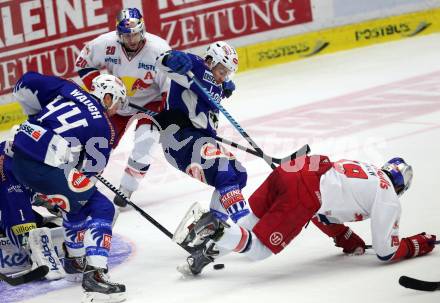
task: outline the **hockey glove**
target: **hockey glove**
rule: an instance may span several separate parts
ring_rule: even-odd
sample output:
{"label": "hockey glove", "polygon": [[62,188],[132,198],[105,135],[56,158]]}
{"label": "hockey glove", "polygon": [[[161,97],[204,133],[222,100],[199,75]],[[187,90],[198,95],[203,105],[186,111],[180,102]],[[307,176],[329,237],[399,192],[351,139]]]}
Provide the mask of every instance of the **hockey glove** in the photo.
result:
{"label": "hockey glove", "polygon": [[409,237],[400,239],[402,243],[403,242],[407,245],[408,251],[406,257],[408,258],[420,256],[427,254],[433,250],[435,246],[436,236],[427,234],[423,232],[423,233],[419,234]]}
{"label": "hockey glove", "polygon": [[57,205],[51,198],[46,195],[39,193],[35,193],[33,197],[32,196],[32,200],[31,205],[36,206],[44,207],[52,214],[60,217],[62,216],[60,208]]}
{"label": "hockey glove", "polygon": [[192,62],[190,57],[185,53],[180,51],[173,50],[169,52],[170,53],[166,56],[166,60],[162,63],[165,65],[175,72],[182,75],[185,74],[192,69]]}
{"label": "hockey glove", "polygon": [[338,235],[334,237],[335,246],[343,248],[343,252],[347,254],[361,255],[364,254],[365,250],[365,242],[356,234],[348,227],[346,227],[343,231],[343,232]]}
{"label": "hockey glove", "polygon": [[226,98],[229,98],[232,94],[233,92],[236,88],[234,82],[232,80],[228,80],[230,81],[223,82],[222,86],[223,88],[223,93]]}

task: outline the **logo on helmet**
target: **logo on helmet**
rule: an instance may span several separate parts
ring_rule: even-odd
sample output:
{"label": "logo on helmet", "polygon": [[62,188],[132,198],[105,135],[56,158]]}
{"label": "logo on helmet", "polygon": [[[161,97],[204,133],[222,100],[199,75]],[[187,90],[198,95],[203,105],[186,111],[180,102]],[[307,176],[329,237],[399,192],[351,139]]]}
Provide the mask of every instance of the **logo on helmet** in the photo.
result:
{"label": "logo on helmet", "polygon": [[140,33],[143,38],[144,30],[144,23],[142,15],[137,8],[128,8],[120,11],[117,16],[116,23],[117,31],[118,35]]}
{"label": "logo on helmet", "polygon": [[402,158],[397,157],[390,160],[382,166],[381,170],[386,174],[387,174],[391,181],[394,187],[396,193],[400,196],[410,187],[412,180],[413,176],[413,172],[412,167],[405,162]]}
{"label": "logo on helmet", "polygon": [[236,50],[230,45],[223,41],[218,41],[209,45],[207,49],[205,54],[205,58],[212,58],[212,66],[216,66],[219,62],[226,67],[229,71],[233,73],[237,71],[238,67],[238,59]]}
{"label": "logo on helmet", "polygon": [[228,45],[224,45],[222,48],[226,55],[230,55],[232,53],[230,47]]}

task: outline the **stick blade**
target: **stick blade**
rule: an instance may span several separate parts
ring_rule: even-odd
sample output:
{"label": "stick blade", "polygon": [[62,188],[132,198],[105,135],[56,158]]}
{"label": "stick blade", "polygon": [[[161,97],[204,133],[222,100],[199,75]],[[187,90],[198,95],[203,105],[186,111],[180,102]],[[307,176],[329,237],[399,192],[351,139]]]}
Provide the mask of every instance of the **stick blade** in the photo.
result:
{"label": "stick blade", "polygon": [[434,282],[424,281],[413,278],[406,276],[401,276],[399,279],[399,284],[404,287],[407,288],[423,291],[432,291],[439,290],[440,288],[440,282]]}
{"label": "stick blade", "polygon": [[177,243],[179,244],[183,244],[188,235],[189,231],[188,227],[198,221],[202,215],[204,213],[201,205],[197,202],[195,202],[189,209],[185,215],[182,219],[173,235],[172,240]]}
{"label": "stick blade", "polygon": [[0,280],[4,281],[12,286],[16,286],[38,280],[46,276],[46,275],[49,271],[49,270],[48,266],[44,265],[36,268],[25,274],[15,277],[9,277],[5,275],[1,274],[0,275]]}

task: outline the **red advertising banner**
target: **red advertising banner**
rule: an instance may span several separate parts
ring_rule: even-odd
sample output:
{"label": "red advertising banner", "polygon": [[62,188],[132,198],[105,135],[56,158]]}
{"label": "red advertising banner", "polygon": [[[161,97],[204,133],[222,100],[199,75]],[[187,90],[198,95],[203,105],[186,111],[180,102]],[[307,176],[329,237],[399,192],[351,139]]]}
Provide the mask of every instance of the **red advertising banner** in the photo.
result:
{"label": "red advertising banner", "polygon": [[0,96],[10,93],[15,83],[23,73],[31,70],[63,77],[73,77],[74,61],[85,43],[98,35],[113,30],[117,11],[122,7],[121,1],[107,0],[98,1],[80,0],[67,0],[63,1],[49,0],[15,0],[0,2]]}
{"label": "red advertising banner", "polygon": [[304,23],[312,21],[311,0],[256,0],[252,1],[234,0],[157,0],[157,7],[151,6],[143,11],[154,12],[154,15],[146,14],[147,25],[154,29],[159,29],[161,36],[167,40],[172,48],[188,48],[209,43],[216,40],[225,40],[237,37]]}
{"label": "red advertising banner", "polygon": [[31,70],[68,78],[75,76],[74,69],[75,59],[86,42],[101,34],[114,30],[116,14],[126,3],[139,3],[144,16],[147,31],[160,36],[168,41],[172,48],[185,49],[209,43],[216,40],[225,40],[284,27],[292,26],[312,21],[311,0],[256,0],[252,1],[238,0],[114,0],[12,0],[0,2],[0,104],[7,102],[5,98],[11,91],[15,83],[22,74]]}

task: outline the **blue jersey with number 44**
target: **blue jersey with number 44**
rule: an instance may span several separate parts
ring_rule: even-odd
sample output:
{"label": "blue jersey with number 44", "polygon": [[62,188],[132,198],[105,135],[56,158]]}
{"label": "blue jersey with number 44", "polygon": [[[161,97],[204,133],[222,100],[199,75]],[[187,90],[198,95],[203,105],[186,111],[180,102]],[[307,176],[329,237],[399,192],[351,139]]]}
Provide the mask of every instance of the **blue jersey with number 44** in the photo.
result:
{"label": "blue jersey with number 44", "polygon": [[29,116],[28,120],[21,125],[14,139],[14,150],[25,154],[35,160],[47,163],[52,161],[50,157],[59,156],[63,153],[80,153],[90,162],[86,163],[97,172],[103,169],[107,163],[115,138],[113,127],[100,102],[73,82],[57,77],[44,75],[34,72],[28,72],[15,84],[14,95],[22,105],[25,111]]}

